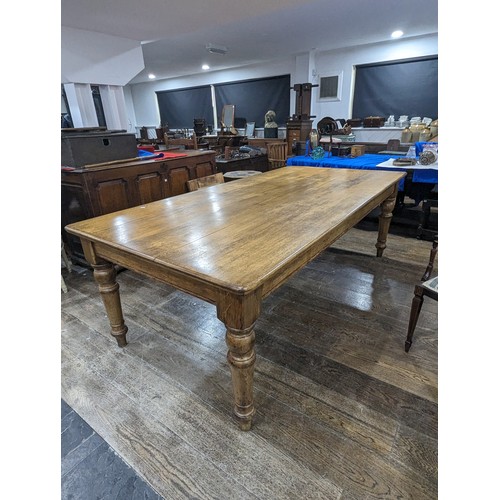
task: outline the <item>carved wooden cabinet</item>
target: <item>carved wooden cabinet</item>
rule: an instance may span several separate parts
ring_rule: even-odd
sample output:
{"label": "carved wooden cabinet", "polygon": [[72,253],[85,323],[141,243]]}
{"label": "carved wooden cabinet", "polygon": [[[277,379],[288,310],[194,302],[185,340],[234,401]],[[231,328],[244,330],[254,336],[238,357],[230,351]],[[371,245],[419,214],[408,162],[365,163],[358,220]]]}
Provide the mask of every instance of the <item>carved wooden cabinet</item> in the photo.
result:
{"label": "carved wooden cabinet", "polygon": [[294,154],[292,149],[294,144],[298,141],[306,141],[310,132],[312,128],[312,120],[288,120],[287,125],[286,140],[288,144],[287,156],[291,156]]}
{"label": "carved wooden cabinet", "polygon": [[64,228],[67,224],[78,221],[155,201],[187,192],[186,181],[216,173],[215,151],[187,151],[187,156],[160,160],[141,160],[121,162],[111,162],[98,167],[88,168],[79,168],[72,171],[62,171],[61,184],[61,215],[62,237],[73,260],[86,264],[79,239],[67,234]]}

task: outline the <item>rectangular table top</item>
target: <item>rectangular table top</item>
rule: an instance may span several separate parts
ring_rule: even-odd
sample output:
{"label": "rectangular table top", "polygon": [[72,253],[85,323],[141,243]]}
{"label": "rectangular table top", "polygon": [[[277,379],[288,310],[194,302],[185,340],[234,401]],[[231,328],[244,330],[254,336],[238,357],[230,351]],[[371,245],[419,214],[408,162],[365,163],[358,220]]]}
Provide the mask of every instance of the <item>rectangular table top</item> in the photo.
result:
{"label": "rectangular table top", "polygon": [[389,196],[405,173],[390,171],[291,167],[282,168],[233,182],[222,184],[71,224],[66,227],[67,231],[89,241],[100,256],[118,264],[130,267],[178,286],[181,278],[183,289],[207,300],[213,300],[213,290],[245,295],[262,286],[262,296],[267,295],[296,270],[343,234]]}

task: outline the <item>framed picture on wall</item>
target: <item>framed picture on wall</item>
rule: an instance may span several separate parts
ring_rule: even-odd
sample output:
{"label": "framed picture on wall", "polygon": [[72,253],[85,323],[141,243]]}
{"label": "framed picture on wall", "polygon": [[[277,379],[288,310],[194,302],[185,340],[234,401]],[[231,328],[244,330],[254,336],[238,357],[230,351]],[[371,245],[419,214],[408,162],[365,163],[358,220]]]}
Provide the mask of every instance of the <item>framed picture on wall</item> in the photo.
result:
{"label": "framed picture on wall", "polygon": [[319,85],[318,100],[319,102],[334,101],[341,101],[342,78],[343,72],[339,71],[319,77]]}

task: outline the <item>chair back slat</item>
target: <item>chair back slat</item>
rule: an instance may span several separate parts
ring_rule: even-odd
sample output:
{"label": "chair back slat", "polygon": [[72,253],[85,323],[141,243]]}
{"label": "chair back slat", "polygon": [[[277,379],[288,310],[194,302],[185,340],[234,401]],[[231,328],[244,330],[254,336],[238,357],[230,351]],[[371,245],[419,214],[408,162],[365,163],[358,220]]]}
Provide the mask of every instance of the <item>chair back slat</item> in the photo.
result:
{"label": "chair back slat", "polygon": [[288,147],[286,142],[278,142],[274,143],[268,143],[267,145],[268,157],[269,165],[271,169],[282,167],[286,165],[287,157],[287,147]]}
{"label": "chair back slat", "polygon": [[220,184],[224,183],[224,177],[222,173],[218,171],[218,173],[207,176],[194,179],[187,181],[186,185],[189,192],[195,191],[202,188],[208,187],[213,185]]}

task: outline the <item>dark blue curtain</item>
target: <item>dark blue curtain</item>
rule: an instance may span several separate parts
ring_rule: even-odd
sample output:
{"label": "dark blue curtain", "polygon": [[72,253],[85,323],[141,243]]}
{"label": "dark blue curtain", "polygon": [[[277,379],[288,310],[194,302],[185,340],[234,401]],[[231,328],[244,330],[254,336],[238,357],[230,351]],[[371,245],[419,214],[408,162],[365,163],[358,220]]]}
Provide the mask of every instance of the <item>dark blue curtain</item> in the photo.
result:
{"label": "dark blue curtain", "polygon": [[206,125],[213,125],[213,115],[211,95],[211,90],[210,86],[201,86],[182,89],[156,92],[160,114],[161,125],[174,129],[181,128],[194,128],[194,119],[205,119]]}
{"label": "dark blue curtain", "polygon": [[378,116],[386,118],[391,115],[395,115],[396,121],[400,115],[427,117],[434,119],[438,119],[438,56],[395,61],[388,63],[369,64],[356,66],[356,71],[352,118],[358,118],[363,119],[369,116]]}
{"label": "dark blue curtain", "polygon": [[257,127],[264,127],[265,113],[272,108],[276,113],[276,123],[280,126],[285,126],[290,113],[290,75],[283,75],[280,76],[232,82],[215,85],[215,91],[217,111],[220,119],[220,115],[224,105],[229,104],[235,104],[235,116],[248,122],[255,122]]}

